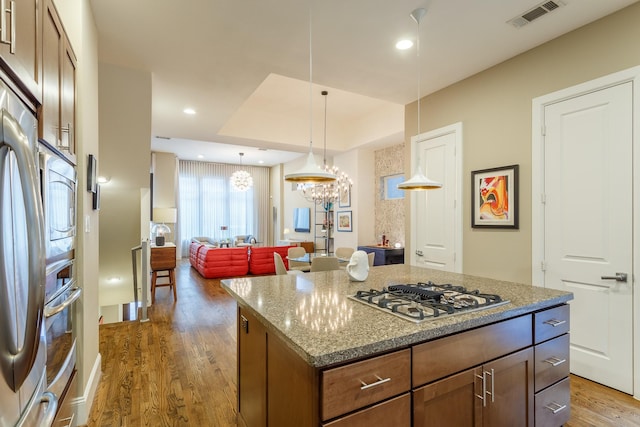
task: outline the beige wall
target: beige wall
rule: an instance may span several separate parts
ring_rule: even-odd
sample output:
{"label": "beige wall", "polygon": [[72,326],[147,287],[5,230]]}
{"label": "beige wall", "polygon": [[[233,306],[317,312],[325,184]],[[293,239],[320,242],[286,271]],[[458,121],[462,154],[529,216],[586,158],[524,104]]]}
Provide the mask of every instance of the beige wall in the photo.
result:
{"label": "beige wall", "polygon": [[[101,189],[100,232],[100,305],[105,306],[133,300],[133,284],[131,258],[131,248],[139,245],[143,233],[141,223],[144,213],[148,218],[148,213],[141,212],[141,188],[149,188],[151,149],[151,76],[148,72],[124,68],[100,62],[99,68],[100,148],[98,159],[99,173],[112,177],[110,183]],[[107,280],[115,277],[119,278],[118,283]]]}
{"label": "beige wall", "polygon": [[375,151],[375,215],[376,219],[375,223],[374,240],[369,243],[381,243],[381,237],[383,233],[390,244],[400,243],[404,246],[405,238],[405,213],[404,209],[405,205],[404,199],[390,200],[383,200],[381,197],[382,192],[381,183],[381,179],[386,176],[404,173],[404,144],[399,144]]}
{"label": "beige wall", "polygon": [[[640,2],[568,34],[422,99],[421,124],[423,133],[460,121],[464,127],[463,199],[462,203],[464,215],[463,246],[463,273],[531,283],[531,113],[532,98],[640,64],[640,50],[637,45],[640,37]],[[520,230],[486,230],[472,229],[470,225],[470,171],[511,164],[520,164]],[[407,146],[416,129],[417,103],[407,105],[405,117],[405,142]],[[405,151],[405,173],[409,174],[409,150]],[[407,201],[405,206],[407,231],[410,212]]]}
{"label": "beige wall", "polygon": [[55,1],[78,62],[76,79],[77,89],[77,120],[76,125],[78,172],[78,224],[76,261],[78,282],[83,292],[75,314],[78,326],[78,370],[80,394],[76,400],[78,422],[84,423],[89,412],[101,370],[99,355],[98,315],[99,213],[92,209],[92,198],[90,193],[84,191],[87,174],[87,154],[97,154],[99,145],[98,122],[98,52],[97,31],[90,6],[89,0]]}

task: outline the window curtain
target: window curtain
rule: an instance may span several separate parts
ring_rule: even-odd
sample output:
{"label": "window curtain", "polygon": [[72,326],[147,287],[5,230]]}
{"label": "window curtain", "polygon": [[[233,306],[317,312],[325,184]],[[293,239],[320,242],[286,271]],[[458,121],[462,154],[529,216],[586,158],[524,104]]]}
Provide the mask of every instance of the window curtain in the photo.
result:
{"label": "window curtain", "polygon": [[253,235],[258,242],[266,242],[268,234],[270,200],[269,196],[270,180],[270,169],[264,167],[244,166],[240,168],[250,173],[253,179],[253,187],[243,192],[233,189],[230,182],[230,176],[241,166],[235,165],[180,160],[178,169],[179,215],[178,224],[182,250],[182,257],[188,257],[189,246],[192,237],[208,237],[217,241],[229,239],[232,243],[236,235]]}

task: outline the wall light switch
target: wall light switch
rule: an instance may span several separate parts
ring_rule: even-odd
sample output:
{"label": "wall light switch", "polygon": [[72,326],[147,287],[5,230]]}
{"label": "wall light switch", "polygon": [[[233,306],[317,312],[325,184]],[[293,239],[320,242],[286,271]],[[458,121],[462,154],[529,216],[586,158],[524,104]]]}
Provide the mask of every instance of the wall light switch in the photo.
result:
{"label": "wall light switch", "polygon": [[86,214],[84,223],[85,233],[90,233],[91,229],[91,219],[90,215],[87,215]]}

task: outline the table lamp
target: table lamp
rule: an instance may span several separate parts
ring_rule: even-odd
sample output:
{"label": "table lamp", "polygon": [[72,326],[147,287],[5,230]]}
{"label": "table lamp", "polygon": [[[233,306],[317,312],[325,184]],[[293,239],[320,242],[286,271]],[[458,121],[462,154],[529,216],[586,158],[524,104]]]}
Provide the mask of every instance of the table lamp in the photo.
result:
{"label": "table lamp", "polygon": [[156,246],[164,246],[165,242],[165,235],[170,234],[172,229],[164,223],[175,224],[177,219],[177,208],[153,208],[153,220],[155,224],[152,229],[152,231],[155,235],[155,242]]}

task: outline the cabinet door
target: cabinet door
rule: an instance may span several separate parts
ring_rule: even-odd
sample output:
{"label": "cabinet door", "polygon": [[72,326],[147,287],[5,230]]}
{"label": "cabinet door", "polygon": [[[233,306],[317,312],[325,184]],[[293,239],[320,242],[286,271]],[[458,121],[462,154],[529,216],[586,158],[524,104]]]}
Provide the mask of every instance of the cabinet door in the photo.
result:
{"label": "cabinet door", "polygon": [[4,9],[0,15],[0,24],[3,30],[0,46],[0,55],[2,62],[8,66],[9,72],[18,80],[20,85],[30,93],[38,102],[41,98],[40,78],[41,74],[40,65],[41,41],[39,24],[40,20],[40,2],[36,0],[21,0],[15,1],[5,0],[1,2]]}
{"label": "cabinet door", "polygon": [[39,137],[45,140],[55,147],[61,149],[60,128],[60,95],[61,73],[61,63],[63,43],[63,35],[61,23],[51,1],[47,1],[43,22],[43,90],[42,109],[39,122],[40,129]]}
{"label": "cabinet door", "polygon": [[459,426],[478,427],[482,425],[483,386],[482,381],[482,368],[474,368],[438,381],[415,390],[413,394],[414,420],[413,427],[440,427]]}
{"label": "cabinet door", "polygon": [[528,348],[513,354],[509,355],[483,366],[487,392],[485,396],[486,405],[483,409],[483,425],[493,427],[534,426],[534,357],[533,348]]}
{"label": "cabinet door", "polygon": [[76,58],[68,42],[65,37],[62,62],[62,72],[60,92],[61,100],[60,125],[61,131],[60,135],[62,148],[72,154],[76,154],[75,127],[76,86]]}
{"label": "cabinet door", "polygon": [[241,418],[244,426],[251,427],[267,427],[267,359],[266,355],[267,349],[267,336],[266,331],[262,324],[246,310],[239,308],[238,313],[238,408],[238,414]]}

